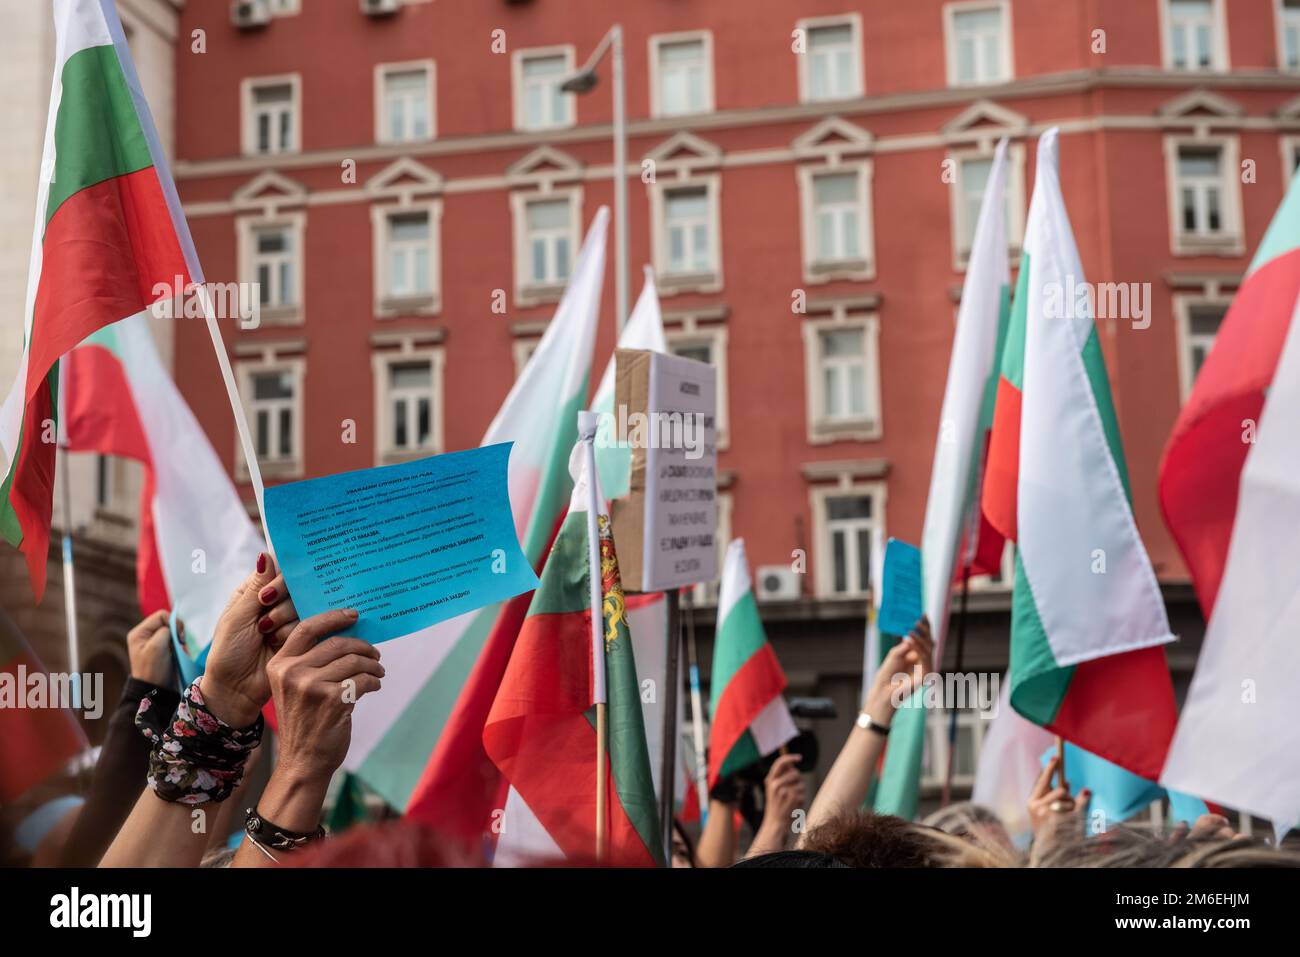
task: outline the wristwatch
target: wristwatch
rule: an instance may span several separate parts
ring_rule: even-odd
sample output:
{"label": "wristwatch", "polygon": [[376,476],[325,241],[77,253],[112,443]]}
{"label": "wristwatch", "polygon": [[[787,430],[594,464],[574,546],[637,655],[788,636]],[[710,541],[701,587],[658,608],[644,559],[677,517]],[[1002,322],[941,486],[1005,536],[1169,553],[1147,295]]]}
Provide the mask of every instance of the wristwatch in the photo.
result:
{"label": "wristwatch", "polygon": [[888,735],[890,730],[890,726],[881,724],[877,722],[865,711],[861,711],[857,717],[856,721],[856,725],[864,730],[870,731],[874,730],[883,737]]}

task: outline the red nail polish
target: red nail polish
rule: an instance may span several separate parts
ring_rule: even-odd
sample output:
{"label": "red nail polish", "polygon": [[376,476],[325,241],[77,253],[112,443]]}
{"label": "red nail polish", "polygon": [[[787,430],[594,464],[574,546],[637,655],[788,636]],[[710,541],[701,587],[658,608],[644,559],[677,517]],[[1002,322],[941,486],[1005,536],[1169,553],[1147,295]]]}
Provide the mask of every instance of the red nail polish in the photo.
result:
{"label": "red nail polish", "polygon": [[262,603],[269,604],[276,600],[278,594],[277,589],[273,587],[268,586],[259,593],[259,598]]}
{"label": "red nail polish", "polygon": [[267,563],[267,556],[263,553],[259,553],[257,560],[256,568],[258,573],[261,574],[266,571]]}
{"label": "red nail polish", "polygon": [[265,616],[258,622],[258,630],[262,633],[267,633],[273,630],[274,624],[269,616]]}

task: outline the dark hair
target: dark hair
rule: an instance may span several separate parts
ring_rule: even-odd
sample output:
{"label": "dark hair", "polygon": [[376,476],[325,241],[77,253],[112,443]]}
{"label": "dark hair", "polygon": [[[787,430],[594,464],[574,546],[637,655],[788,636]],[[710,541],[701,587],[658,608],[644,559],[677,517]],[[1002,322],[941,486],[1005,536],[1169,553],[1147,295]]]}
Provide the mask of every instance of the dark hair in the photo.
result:
{"label": "dark hair", "polygon": [[941,832],[916,825],[897,816],[855,811],[850,811],[832,818],[809,831],[802,845],[805,850],[830,856],[845,866],[856,868],[915,868],[942,867],[947,863],[948,847]]}
{"label": "dark hair", "polygon": [[845,868],[849,866],[830,855],[816,851],[800,850],[787,850],[758,855],[743,860],[731,866],[738,868]]}

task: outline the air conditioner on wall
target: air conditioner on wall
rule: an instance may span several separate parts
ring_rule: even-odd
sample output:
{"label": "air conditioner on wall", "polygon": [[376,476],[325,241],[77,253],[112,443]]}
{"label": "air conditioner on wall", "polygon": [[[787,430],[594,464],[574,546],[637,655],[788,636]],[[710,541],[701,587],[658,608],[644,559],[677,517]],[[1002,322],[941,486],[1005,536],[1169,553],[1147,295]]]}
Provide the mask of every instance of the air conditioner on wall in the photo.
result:
{"label": "air conditioner on wall", "polygon": [[797,600],[801,594],[800,575],[787,565],[766,565],[757,567],[754,585],[756,598],[760,601],[774,601]]}
{"label": "air conditioner on wall", "polygon": [[373,17],[386,16],[396,13],[402,5],[403,0],[359,0],[362,13]]}
{"label": "air conditioner on wall", "polygon": [[231,19],[234,26],[241,29],[249,29],[264,26],[270,23],[272,15],[268,0],[235,0],[231,7]]}

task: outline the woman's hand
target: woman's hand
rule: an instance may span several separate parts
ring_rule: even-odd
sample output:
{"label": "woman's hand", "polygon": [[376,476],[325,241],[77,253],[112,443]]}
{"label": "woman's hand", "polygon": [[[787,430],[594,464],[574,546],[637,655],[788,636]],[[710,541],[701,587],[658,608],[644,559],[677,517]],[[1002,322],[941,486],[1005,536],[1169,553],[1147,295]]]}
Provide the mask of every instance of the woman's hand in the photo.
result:
{"label": "woman's hand", "polygon": [[277,770],[305,781],[326,783],[347,754],[351,733],[351,715],[356,702],[363,694],[378,690],[385,671],[379,660],[379,650],[365,640],[337,635],[325,638],[356,623],[358,615],[354,610],[329,611],[299,622],[266,669],[277,711],[279,745]]}
{"label": "woman's hand", "polygon": [[1067,787],[1059,785],[1054,787],[1052,783],[1060,765],[1060,757],[1053,755],[1038,778],[1028,801],[1028,813],[1033,831],[1032,859],[1037,862],[1042,860],[1059,845],[1083,836],[1083,821],[1091,795],[1090,789],[1085,788],[1072,796]]}
{"label": "woman's hand", "polygon": [[884,658],[862,708],[878,726],[889,728],[897,703],[905,702],[920,687],[925,675],[932,671],[933,641],[928,617],[923,616],[908,636],[897,643]]}
{"label": "woman's hand", "polygon": [[202,682],[202,691],[208,706],[217,717],[235,729],[251,725],[272,694],[266,667],[297,624],[297,613],[284,581],[268,554],[259,555],[256,569],[235,591],[217,623]]}
{"label": "woman's hand", "polygon": [[[156,686],[165,687],[172,683],[173,671],[169,620],[170,612],[165,608],[149,615],[128,632],[127,641],[131,677]],[[183,627],[178,621],[178,629]]]}

